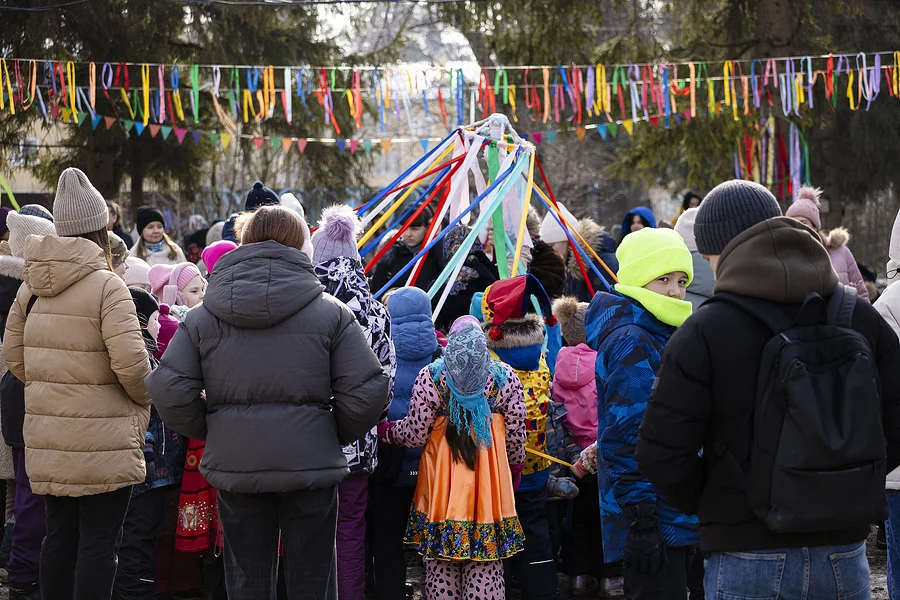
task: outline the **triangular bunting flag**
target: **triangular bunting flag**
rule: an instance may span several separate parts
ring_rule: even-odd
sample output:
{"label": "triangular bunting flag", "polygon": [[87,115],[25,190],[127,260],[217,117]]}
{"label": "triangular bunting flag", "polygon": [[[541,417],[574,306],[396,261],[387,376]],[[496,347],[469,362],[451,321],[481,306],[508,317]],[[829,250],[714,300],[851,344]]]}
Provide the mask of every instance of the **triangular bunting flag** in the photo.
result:
{"label": "triangular bunting flag", "polygon": [[335,142],[337,147],[340,152],[344,152],[344,151],[346,147],[346,140],[338,140]]}
{"label": "triangular bunting flag", "polygon": [[221,140],[223,149],[227,149],[232,139],[232,135],[230,134],[221,134],[220,138]]}
{"label": "triangular bunting flag", "polygon": [[648,120],[649,120],[651,124],[655,127],[659,127],[659,117],[657,116],[650,116]]}
{"label": "triangular bunting flag", "polygon": [[586,131],[584,127],[577,127],[576,130],[576,135],[579,141],[579,142],[583,142],[585,135]]}
{"label": "triangular bunting flag", "polygon": [[599,125],[598,126],[598,131],[600,135],[603,140],[606,140],[608,135],[607,126],[606,124],[601,124]]}
{"label": "triangular bunting flag", "polygon": [[152,138],[155,138],[159,132],[161,128],[161,126],[157,124],[150,124],[148,126]]}
{"label": "triangular bunting flag", "polygon": [[186,135],[188,134],[188,129],[175,127],[174,132],[179,144],[182,144]]}
{"label": "triangular bunting flag", "polygon": [[674,116],[675,125],[677,126],[681,126],[682,121],[681,116],[680,114],[676,112],[673,116]]}
{"label": "triangular bunting flag", "polygon": [[134,124],[133,125],[138,136],[142,135],[145,129],[145,125],[141,122],[134,122]]}
{"label": "triangular bunting flag", "polygon": [[117,120],[113,117],[103,117],[103,120],[107,129],[110,130],[115,122]]}
{"label": "triangular bunting flag", "polygon": [[364,151],[368,154],[371,152],[372,144],[373,143],[369,140],[365,140],[364,139],[363,144]]}
{"label": "triangular bunting flag", "polygon": [[521,138],[526,141],[530,141],[531,137],[530,134],[525,133],[520,135]]}
{"label": "triangular bunting flag", "polygon": [[270,138],[271,145],[272,143],[273,150],[279,150],[281,146],[282,138],[280,137],[274,136]]}
{"label": "triangular bunting flag", "polygon": [[302,156],[308,144],[308,140],[304,138],[300,138],[302,139],[297,139],[297,146]]}
{"label": "triangular bunting flag", "polygon": [[264,141],[262,137],[258,136],[253,136],[253,141],[257,149],[257,150],[261,150],[263,142]]}
{"label": "triangular bunting flag", "polygon": [[210,145],[214,148],[215,148],[217,143],[220,138],[220,134],[216,133],[209,133],[208,135],[210,143]]}
{"label": "triangular bunting flag", "polygon": [[79,126],[83,125],[88,119],[87,118],[87,114],[86,112],[78,111],[77,114],[78,121]]}
{"label": "triangular bunting flag", "polygon": [[60,113],[61,115],[61,110],[59,106],[54,104],[55,105],[51,105],[50,109],[51,117],[55,120],[59,119]]}
{"label": "triangular bunting flag", "polygon": [[202,132],[197,130],[192,130],[194,131],[191,131],[193,139],[195,146],[199,146],[200,140],[201,140]]}
{"label": "triangular bunting flag", "polygon": [[388,154],[389,153],[392,146],[392,142],[389,140],[382,140],[380,143],[382,150],[384,154]]}
{"label": "triangular bunting flag", "polygon": [[429,142],[428,140],[423,138],[424,139],[420,139],[420,144],[423,148],[423,152],[427,152],[428,148]]}
{"label": "triangular bunting flag", "polygon": [[689,121],[691,120],[691,111],[689,110],[685,110],[684,113],[683,113],[686,120]]}
{"label": "triangular bunting flag", "polygon": [[350,154],[354,156],[357,149],[359,144],[359,140],[355,139],[349,140],[349,144]]}
{"label": "triangular bunting flag", "polygon": [[68,122],[68,121],[72,114],[71,110],[67,108],[63,108],[61,112],[63,121]]}
{"label": "triangular bunting flag", "polygon": [[104,118],[100,115],[95,114],[91,119],[92,123],[92,127],[95,131],[99,124],[103,119]]}
{"label": "triangular bunting flag", "polygon": [[556,131],[547,131],[545,135],[548,141],[548,143],[552,144],[556,142],[555,141],[557,133]]}
{"label": "triangular bunting flag", "polygon": [[535,133],[531,135],[534,142],[536,145],[540,145],[542,138],[543,137],[541,133]]}
{"label": "triangular bunting flag", "polygon": [[633,135],[633,131],[634,125],[633,121],[629,119],[622,122],[622,125],[628,133],[629,135]]}
{"label": "triangular bunting flag", "polygon": [[295,141],[291,138],[283,138],[281,143],[282,147],[283,150],[285,154],[288,154],[294,142]]}
{"label": "triangular bunting flag", "polygon": [[161,125],[160,130],[163,140],[167,140],[170,135],[171,135],[172,131],[172,127],[170,126],[162,126]]}
{"label": "triangular bunting flag", "polygon": [[617,131],[618,127],[617,123],[611,121],[608,125],[608,129],[611,136],[615,139],[617,136]]}
{"label": "triangular bunting flag", "polygon": [[130,132],[135,126],[135,121],[129,120],[124,120],[123,119],[122,124],[127,132]]}

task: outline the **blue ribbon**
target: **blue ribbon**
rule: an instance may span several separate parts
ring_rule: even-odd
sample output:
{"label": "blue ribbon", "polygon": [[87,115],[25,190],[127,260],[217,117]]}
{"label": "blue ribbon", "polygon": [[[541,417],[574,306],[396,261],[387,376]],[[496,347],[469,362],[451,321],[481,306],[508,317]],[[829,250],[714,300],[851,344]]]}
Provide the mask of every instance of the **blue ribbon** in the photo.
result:
{"label": "blue ribbon", "polygon": [[669,99],[669,85],[668,70],[666,67],[662,67],[663,75],[663,95],[665,122],[665,128],[668,129],[670,121],[671,109]]}
{"label": "blue ribbon", "polygon": [[[306,95],[312,93],[312,83],[308,69],[304,68],[297,71],[297,96],[301,97],[301,102],[310,120],[315,121],[315,119],[312,114],[307,103]],[[303,83],[303,77],[304,73],[307,77],[307,88],[304,92]]]}
{"label": "blue ribbon", "polygon": [[246,75],[247,88],[251,93],[255,93],[257,91],[259,78],[260,75],[258,67],[253,67],[252,69],[248,68]]}

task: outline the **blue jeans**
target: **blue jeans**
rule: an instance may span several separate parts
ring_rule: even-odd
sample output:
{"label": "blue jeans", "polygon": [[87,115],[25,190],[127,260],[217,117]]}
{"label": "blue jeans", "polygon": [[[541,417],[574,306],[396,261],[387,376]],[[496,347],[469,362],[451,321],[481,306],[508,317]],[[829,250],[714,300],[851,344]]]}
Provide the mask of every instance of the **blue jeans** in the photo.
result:
{"label": "blue jeans", "polygon": [[705,586],[706,600],[814,600],[823,599],[848,600],[871,600],[870,573],[866,555],[865,541],[850,545],[776,549],[761,551],[712,553],[706,563]]}
{"label": "blue jeans", "polygon": [[889,519],[885,524],[885,531],[888,548],[887,573],[887,580],[889,596],[892,600],[900,600],[900,582],[895,581],[900,575],[900,490],[886,490],[889,512]]}

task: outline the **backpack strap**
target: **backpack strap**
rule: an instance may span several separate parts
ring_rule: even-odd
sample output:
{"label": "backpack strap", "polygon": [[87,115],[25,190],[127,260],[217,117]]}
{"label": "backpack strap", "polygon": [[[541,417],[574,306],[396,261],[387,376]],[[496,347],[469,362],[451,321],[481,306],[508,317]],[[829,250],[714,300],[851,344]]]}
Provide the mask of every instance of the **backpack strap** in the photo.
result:
{"label": "backpack strap", "polygon": [[703,303],[706,305],[721,303],[728,304],[741,310],[759,321],[775,334],[783,332],[791,328],[795,324],[770,303],[750,298],[729,292],[720,292]]}
{"label": "backpack strap", "polygon": [[827,320],[828,324],[846,328],[851,327],[852,316],[855,309],[858,294],[855,288],[839,284],[832,295],[828,297],[827,308]]}
{"label": "backpack strap", "polygon": [[27,304],[25,314],[26,318],[30,313],[34,306],[38,298],[38,296],[34,295],[32,295]]}

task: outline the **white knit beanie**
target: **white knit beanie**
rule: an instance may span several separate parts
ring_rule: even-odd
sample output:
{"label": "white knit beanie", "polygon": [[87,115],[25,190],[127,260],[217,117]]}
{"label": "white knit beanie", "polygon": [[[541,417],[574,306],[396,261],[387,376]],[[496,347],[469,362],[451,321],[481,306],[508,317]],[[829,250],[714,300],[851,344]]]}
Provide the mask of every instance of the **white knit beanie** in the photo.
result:
{"label": "white knit beanie", "polygon": [[69,237],[93,232],[105,229],[108,222],[108,211],[105,200],[98,190],[93,186],[85,174],[77,168],[68,168],[60,175],[53,210],[54,221],[58,235],[62,237]]}
{"label": "white knit beanie", "polygon": [[[543,220],[540,230],[540,236],[543,241],[549,244],[568,241],[568,237],[558,222],[552,211],[548,211]],[[566,226],[570,230],[578,228],[578,221],[566,208],[562,203],[558,203],[559,210],[566,222]]]}
{"label": "white knit beanie", "polygon": [[687,248],[692,252],[697,251],[697,246],[694,233],[694,225],[699,209],[695,207],[687,210],[679,217],[674,230],[681,235]]}
{"label": "white knit beanie", "polygon": [[25,242],[28,235],[49,236],[55,236],[56,234],[54,223],[44,218],[20,214],[14,211],[8,214],[7,219],[7,223],[9,230],[9,241],[10,249],[13,255],[20,258],[24,257]]}
{"label": "white knit beanie", "polygon": [[126,260],[127,268],[124,279],[127,286],[140,285],[146,286],[149,291],[151,286],[149,278],[150,265],[143,259],[133,256],[129,256]]}

